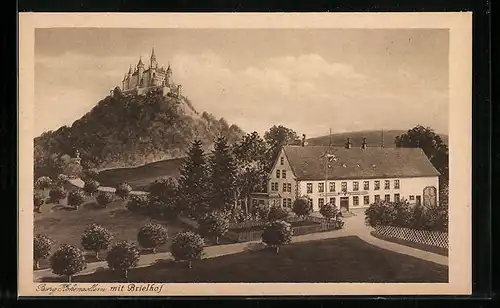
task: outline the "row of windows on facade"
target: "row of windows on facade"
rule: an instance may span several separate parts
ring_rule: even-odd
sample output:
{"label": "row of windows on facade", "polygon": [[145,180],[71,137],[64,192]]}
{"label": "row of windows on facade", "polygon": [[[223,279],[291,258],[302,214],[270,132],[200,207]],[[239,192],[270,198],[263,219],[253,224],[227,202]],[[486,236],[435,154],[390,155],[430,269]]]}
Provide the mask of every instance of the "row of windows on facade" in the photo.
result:
{"label": "row of windows on facade", "polygon": [[[410,195],[409,198],[410,201],[415,201],[415,197],[416,199],[416,203],[420,204],[421,200],[421,196]],[[358,206],[360,205],[360,201],[359,196],[353,196],[353,206]],[[369,205],[371,200],[370,201],[370,196],[363,196],[363,204],[365,205]],[[325,198],[318,198],[318,204],[321,208],[325,203]],[[384,201],[387,202],[391,202],[390,194],[385,194],[384,197]],[[395,202],[399,202],[400,200],[400,194],[394,194],[394,198],[393,201]],[[336,205],[336,197],[333,197],[329,198],[329,203],[335,205]],[[380,195],[374,195],[374,201],[375,203],[380,202]],[[309,202],[312,206],[312,199],[309,199]],[[346,198],[348,199],[350,197],[340,197],[342,198]]]}
{"label": "row of windows on facade", "polygon": [[[352,191],[359,191],[359,181],[352,181]],[[329,182],[329,192],[336,192],[336,187],[335,182]],[[325,183],[318,183],[318,192],[320,193],[324,192],[325,188]],[[370,181],[363,181],[363,190],[370,190]],[[313,183],[307,183],[307,193],[313,193]],[[376,180],[374,183],[374,190],[380,190],[380,180]],[[384,189],[390,189],[390,180],[384,180]],[[394,180],[394,189],[400,189],[400,180]],[[341,182],[341,191],[347,191],[347,182]]]}
{"label": "row of windows on facade", "polygon": [[[291,183],[283,183],[282,190],[284,192],[290,192],[291,194]],[[272,183],[271,184],[271,191],[278,191],[279,189],[279,183],[274,182]]]}

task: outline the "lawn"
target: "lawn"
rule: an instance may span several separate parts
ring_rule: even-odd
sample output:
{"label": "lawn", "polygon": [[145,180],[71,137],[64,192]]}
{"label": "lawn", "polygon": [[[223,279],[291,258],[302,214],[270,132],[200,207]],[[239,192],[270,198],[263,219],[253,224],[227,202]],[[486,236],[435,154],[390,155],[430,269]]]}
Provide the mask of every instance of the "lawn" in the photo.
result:
{"label": "lawn", "polygon": [[278,256],[273,250],[248,251],[236,254],[201,260],[194,262],[192,269],[188,269],[184,264],[178,264],[172,261],[168,261],[147,267],[132,269],[129,273],[129,277],[126,281],[117,273],[107,270],[102,271],[91,274],[74,277],[74,282],[162,282],[166,283],[203,282],[235,283],[240,282],[366,282],[376,283],[419,282],[448,282],[448,267],[401,254],[382,249],[371,245],[354,236],[331,239],[291,244],[282,247]]}
{"label": "lawn", "polygon": [[[97,223],[108,229],[114,236],[113,242],[124,240],[128,240],[136,242],[137,233],[140,227],[149,222],[153,222],[162,223],[166,225],[169,232],[169,237],[172,238],[180,231],[189,227],[177,221],[172,222],[157,220],[156,221],[146,216],[128,211],[125,207],[124,201],[117,199],[105,208],[100,208],[95,202],[93,198],[88,198],[87,202],[82,205],[78,210],[73,210],[65,206],[64,200],[61,205],[49,204],[42,205],[41,210],[42,213],[34,213],[34,234],[42,233],[46,235],[55,241],[53,249],[54,252],[60,244],[70,244],[75,246],[81,248],[81,236],[86,226],[92,223]],[[160,252],[168,251],[171,243],[168,243],[157,250]],[[96,261],[91,251],[87,261]],[[48,266],[47,260],[43,260],[40,265],[43,268]],[[106,253],[102,252],[100,258],[105,258]]]}
{"label": "lawn", "polygon": [[179,168],[182,164],[182,158],[178,159],[173,159],[160,161],[136,167],[128,168],[118,168],[101,171],[98,176],[98,180],[102,186],[111,187],[116,187],[116,185],[122,182],[128,182],[134,190],[140,190],[147,191],[151,183],[160,177],[170,177],[177,178],[179,175]]}

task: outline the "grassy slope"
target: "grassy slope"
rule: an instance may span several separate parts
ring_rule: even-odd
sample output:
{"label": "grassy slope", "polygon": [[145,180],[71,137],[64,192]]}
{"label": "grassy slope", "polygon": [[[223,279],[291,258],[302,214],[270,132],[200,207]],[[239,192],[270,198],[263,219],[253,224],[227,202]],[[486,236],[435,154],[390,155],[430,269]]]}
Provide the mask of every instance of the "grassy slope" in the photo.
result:
{"label": "grassy slope", "polygon": [[[188,269],[185,265],[172,262],[164,262],[148,267],[130,270],[128,281],[133,282],[291,282],[448,282],[448,267],[389,251],[370,245],[356,237],[344,237],[332,239],[292,244],[282,247],[278,256],[271,250],[251,251],[193,262],[193,269]],[[113,282],[124,281],[119,274],[108,271],[104,271],[88,275],[75,277],[74,281],[83,282]]]}
{"label": "grassy slope", "polygon": [[[77,210],[67,209],[64,205],[46,204],[42,205],[42,213],[38,213],[34,214],[34,234],[43,233],[55,241],[53,252],[60,244],[70,244],[75,246],[81,248],[81,236],[86,226],[92,223],[97,223],[108,229],[114,236],[113,242],[124,240],[136,241],[137,233],[140,227],[153,220],[147,217],[126,210],[122,200],[116,200],[110,204],[105,208],[98,208],[92,197]],[[187,227],[177,222],[155,221],[166,224],[171,239],[180,230]],[[159,252],[169,250],[170,242],[158,249]],[[42,268],[48,265],[47,260],[41,263]],[[103,259],[106,253],[101,253]],[[89,261],[95,261],[90,258]]]}
{"label": "grassy slope", "polygon": [[[332,144],[338,146],[343,146],[345,142],[347,137],[349,137],[353,147],[357,147],[361,146],[362,140],[363,138],[367,138],[366,139],[368,146],[380,146],[382,139],[382,131],[360,131],[356,132],[350,132],[344,133],[332,134]],[[395,147],[394,141],[395,137],[407,132],[406,130],[388,130],[383,132],[384,142],[384,147]],[[330,135],[318,137],[308,139],[308,145],[328,145],[330,140]],[[440,134],[441,137],[446,144],[448,144],[448,136],[446,135]]]}

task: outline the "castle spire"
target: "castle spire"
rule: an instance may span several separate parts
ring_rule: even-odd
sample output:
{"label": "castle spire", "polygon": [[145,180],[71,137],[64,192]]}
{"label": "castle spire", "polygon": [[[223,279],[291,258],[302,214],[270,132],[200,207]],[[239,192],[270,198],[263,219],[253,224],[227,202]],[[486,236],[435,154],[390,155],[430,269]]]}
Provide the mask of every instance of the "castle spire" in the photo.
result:
{"label": "castle spire", "polygon": [[143,62],[142,61],[142,56],[141,54],[140,59],[137,65],[139,67],[140,66],[144,66]]}
{"label": "castle spire", "polygon": [[128,74],[132,74],[132,68],[130,63],[129,68]]}
{"label": "castle spire", "polygon": [[152,48],[151,60],[156,60],[155,52],[154,45]]}

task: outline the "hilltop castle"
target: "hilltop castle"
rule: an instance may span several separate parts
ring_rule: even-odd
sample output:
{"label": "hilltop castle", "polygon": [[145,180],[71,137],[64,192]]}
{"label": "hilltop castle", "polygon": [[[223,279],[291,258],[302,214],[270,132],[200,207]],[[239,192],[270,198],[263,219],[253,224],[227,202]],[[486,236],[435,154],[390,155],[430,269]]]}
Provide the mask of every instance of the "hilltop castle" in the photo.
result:
{"label": "hilltop castle", "polygon": [[124,95],[144,95],[150,92],[159,92],[166,96],[177,98],[185,114],[192,116],[198,116],[198,112],[194,108],[182,94],[182,86],[172,82],[172,70],[170,64],[169,64],[166,70],[163,65],[159,66],[156,57],[154,48],[153,46],[148,68],[146,67],[141,58],[133,70],[131,64],[128,71],[123,77],[121,90]]}

